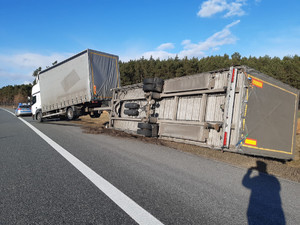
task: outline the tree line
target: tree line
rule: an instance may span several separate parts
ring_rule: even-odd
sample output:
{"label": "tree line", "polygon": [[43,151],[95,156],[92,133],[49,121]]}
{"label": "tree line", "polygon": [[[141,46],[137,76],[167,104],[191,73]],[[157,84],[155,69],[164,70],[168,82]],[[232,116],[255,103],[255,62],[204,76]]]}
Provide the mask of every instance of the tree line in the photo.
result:
{"label": "tree line", "polygon": [[15,86],[10,85],[3,87],[0,90],[0,105],[15,105],[15,106],[19,103],[28,103],[28,96],[31,96],[31,92],[32,86],[31,84],[25,84],[21,85],[13,85]]}
{"label": "tree line", "polygon": [[[229,67],[233,65],[246,65],[296,88],[300,89],[300,58],[298,55],[292,56],[286,56],[282,58],[266,56],[262,57],[243,57],[237,52],[230,56],[226,54],[201,58],[193,58],[189,59],[186,57],[182,59],[176,57],[163,60],[151,58],[149,59],[141,58],[137,60],[132,60],[125,62],[120,61],[119,64],[121,84],[123,86],[142,82],[145,77],[159,77],[165,79],[195,74]],[[16,104],[19,102],[27,101],[27,96],[31,95],[32,84],[24,85],[7,86],[0,89],[0,104]],[[32,73],[35,78],[42,69],[43,68],[39,67]]]}
{"label": "tree line", "polygon": [[177,57],[164,60],[154,59],[153,58],[147,59],[142,58],[137,60],[131,60],[128,62],[120,62],[120,69],[121,85],[127,85],[142,82],[143,78],[148,77],[159,77],[165,79],[195,74],[229,67],[233,65],[245,65],[257,70],[294,87],[300,89],[300,57],[296,55],[294,56],[286,56],[281,59],[278,57],[271,57],[267,56],[261,57],[242,57],[239,53],[235,53],[230,57],[226,53],[222,56],[212,56],[201,58],[202,59],[194,58],[190,59],[186,58],[180,59]]}

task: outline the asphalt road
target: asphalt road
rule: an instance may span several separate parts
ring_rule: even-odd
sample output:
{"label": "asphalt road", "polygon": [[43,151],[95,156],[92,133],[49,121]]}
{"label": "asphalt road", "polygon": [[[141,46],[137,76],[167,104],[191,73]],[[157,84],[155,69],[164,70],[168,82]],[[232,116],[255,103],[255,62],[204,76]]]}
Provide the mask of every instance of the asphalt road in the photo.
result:
{"label": "asphalt road", "polygon": [[[135,204],[146,212],[145,214],[135,211],[129,203],[122,206],[88,178],[35,132],[22,121],[0,108],[0,224],[125,224],[137,224],[136,215],[144,220],[140,224],[154,223],[173,224],[300,224],[300,184],[253,171],[206,159],[169,148],[141,142],[137,140],[100,135],[84,134],[79,126],[65,121],[54,121],[43,123],[32,121],[31,117],[23,118],[57,144],[68,152],[110,184]],[[153,220],[143,217],[148,213]]]}

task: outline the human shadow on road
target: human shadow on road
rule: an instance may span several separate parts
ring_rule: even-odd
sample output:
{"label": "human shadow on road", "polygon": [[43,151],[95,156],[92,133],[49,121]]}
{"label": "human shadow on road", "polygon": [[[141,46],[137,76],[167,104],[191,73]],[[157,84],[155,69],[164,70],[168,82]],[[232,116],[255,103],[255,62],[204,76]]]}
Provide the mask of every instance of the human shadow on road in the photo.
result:
{"label": "human shadow on road", "polygon": [[[251,190],[251,196],[250,194],[249,204],[247,212],[248,222],[249,225],[257,225],[261,224],[265,225],[270,224],[274,225],[275,224],[281,225],[286,224],[285,219],[284,213],[282,207],[280,192],[281,189],[280,184],[277,178],[271,175],[267,175],[267,165],[261,161],[257,161],[257,166],[249,168],[242,181],[243,186]],[[250,175],[254,170],[258,170],[258,175],[251,177]]]}

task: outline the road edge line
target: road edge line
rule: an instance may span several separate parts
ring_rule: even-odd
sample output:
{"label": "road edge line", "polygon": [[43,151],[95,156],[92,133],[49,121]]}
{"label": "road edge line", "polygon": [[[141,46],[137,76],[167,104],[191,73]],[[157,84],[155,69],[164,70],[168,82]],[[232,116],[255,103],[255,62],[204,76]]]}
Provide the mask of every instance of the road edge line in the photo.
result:
{"label": "road edge line", "polygon": [[[164,223],[161,222],[122,192],[90,168],[54,141],[39,130],[35,127],[23,119],[24,118],[16,117],[20,120],[36,133],[39,136],[45,141],[61,155],[78,170],[95,185],[107,196],[125,212],[134,220],[139,224],[148,225],[159,225]],[[11,111],[1,108],[3,110],[15,116]]]}

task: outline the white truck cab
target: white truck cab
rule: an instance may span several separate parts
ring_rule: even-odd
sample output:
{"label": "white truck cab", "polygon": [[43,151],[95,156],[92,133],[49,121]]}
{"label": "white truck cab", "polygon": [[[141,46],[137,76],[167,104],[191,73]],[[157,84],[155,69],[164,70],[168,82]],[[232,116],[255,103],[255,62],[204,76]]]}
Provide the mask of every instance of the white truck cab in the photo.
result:
{"label": "white truck cab", "polygon": [[37,76],[36,80],[36,84],[32,87],[32,104],[31,109],[33,118],[36,118],[36,113],[39,111],[41,111],[41,104],[40,89],[39,80]]}
{"label": "white truck cab", "polygon": [[32,89],[32,110],[33,118],[42,123],[43,119],[61,118],[71,120],[75,120],[81,116],[88,115],[92,118],[99,118],[103,110],[111,110],[112,89],[119,87],[120,79],[118,61],[118,56],[89,49],[87,49],[67,59],[44,70],[40,71],[37,77],[36,82]]}

